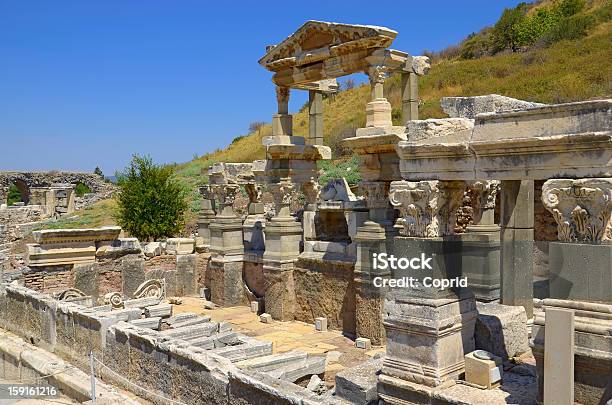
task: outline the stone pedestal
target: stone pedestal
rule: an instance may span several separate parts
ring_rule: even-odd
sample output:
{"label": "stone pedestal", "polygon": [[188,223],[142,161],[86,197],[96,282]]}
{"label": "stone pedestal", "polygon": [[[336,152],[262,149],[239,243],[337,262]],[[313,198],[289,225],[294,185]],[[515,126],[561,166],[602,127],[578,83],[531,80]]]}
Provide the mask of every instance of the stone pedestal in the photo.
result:
{"label": "stone pedestal", "polygon": [[549,247],[549,259],[550,273],[549,282],[550,298],[579,300],[603,302],[612,302],[612,245],[602,245],[556,242],[550,242]]}
{"label": "stone pedestal", "polygon": [[392,121],[391,116],[392,108],[390,104],[386,99],[382,98],[383,99],[376,99],[366,104],[366,127],[385,127],[392,126]]}
{"label": "stone pedestal", "polygon": [[220,200],[221,212],[215,216],[214,222],[210,224],[211,240],[211,253],[219,255],[242,255],[244,251],[242,228],[242,220],[235,215],[232,206],[236,194],[239,190],[239,186],[234,184],[232,185],[213,185],[214,191]]}
{"label": "stone pedestal", "polygon": [[356,295],[356,333],[357,337],[369,338],[374,345],[383,345],[385,341],[385,333],[383,325],[383,310],[386,288],[374,287],[373,280],[377,277],[387,278],[390,273],[386,270],[373,269],[373,254],[386,253],[387,238],[385,230],[381,225],[371,221],[366,221],[363,226],[358,228],[354,241],[357,247],[357,257],[354,270]]}
{"label": "stone pedestal", "polygon": [[248,305],[250,301],[244,290],[244,284],[242,276],[243,272],[243,255],[223,255],[221,256],[213,256],[209,262],[208,267],[208,279],[211,297],[211,301],[218,305],[227,307],[229,306]]}
{"label": "stone pedestal", "polygon": [[495,225],[468,226],[467,232],[460,236],[462,251],[462,263],[463,275],[467,277],[469,287],[474,293],[477,300],[485,302],[489,302],[499,300],[500,296],[500,239],[499,226]]}

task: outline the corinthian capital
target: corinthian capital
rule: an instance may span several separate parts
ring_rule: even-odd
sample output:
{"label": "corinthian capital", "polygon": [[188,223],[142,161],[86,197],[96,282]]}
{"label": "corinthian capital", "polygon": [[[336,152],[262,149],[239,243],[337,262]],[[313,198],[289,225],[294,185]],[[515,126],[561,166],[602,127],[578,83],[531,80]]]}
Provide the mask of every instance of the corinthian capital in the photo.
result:
{"label": "corinthian capital", "polygon": [[276,217],[286,217],[290,216],[289,206],[292,200],[294,192],[296,188],[296,184],[288,181],[282,181],[278,183],[269,184],[267,187],[268,191],[272,194],[274,200],[276,215]]}
{"label": "corinthian capital", "polygon": [[374,65],[369,67],[367,72],[371,84],[383,84],[388,76],[389,71],[389,67],[385,65],[380,64],[378,65]]}
{"label": "corinthian capital", "polygon": [[391,183],[389,199],[392,205],[399,210],[404,220],[403,222],[404,228],[402,232],[405,236],[426,237],[439,237],[453,234],[457,211],[462,202],[465,188],[465,183],[461,181],[439,181],[435,180],[414,182],[408,181],[397,181]]}
{"label": "corinthian capital", "polygon": [[217,184],[212,186],[213,192],[219,201],[221,208],[224,209],[227,207],[232,207],[235,201],[236,195],[238,194],[240,187],[236,184]]}
{"label": "corinthian capital", "polygon": [[575,180],[569,179],[555,179],[545,182],[542,189],[542,200],[546,209],[551,212],[557,224],[558,234],[558,240],[565,242],[584,242],[599,243],[604,242],[609,243],[612,239],[612,225],[611,221],[612,203],[612,178],[592,178]]}
{"label": "corinthian capital", "polygon": [[302,191],[304,194],[309,205],[310,204],[316,204],[319,200],[322,188],[318,181],[312,177],[309,181],[302,184]]}
{"label": "corinthian capital", "polygon": [[495,203],[496,197],[500,189],[500,181],[496,180],[484,180],[482,181],[477,181],[472,183],[468,186],[474,193],[476,197],[472,200],[473,216],[473,220],[474,224],[478,224],[481,222],[484,212],[488,210],[493,210],[495,207]]}

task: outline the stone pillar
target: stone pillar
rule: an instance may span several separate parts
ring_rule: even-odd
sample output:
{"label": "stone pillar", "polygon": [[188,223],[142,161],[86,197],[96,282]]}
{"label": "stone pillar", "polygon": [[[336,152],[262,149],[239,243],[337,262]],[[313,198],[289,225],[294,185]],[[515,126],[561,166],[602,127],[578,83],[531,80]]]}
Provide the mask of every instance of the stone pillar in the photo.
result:
{"label": "stone pillar", "polygon": [[413,72],[402,72],[401,76],[402,102],[402,123],[412,120],[418,120],[418,105],[419,101],[418,90],[418,76]]}
{"label": "stone pillar", "polygon": [[468,284],[478,300],[488,302],[498,300],[500,296],[500,227],[494,223],[495,200],[499,190],[500,181],[477,181],[469,185],[469,189],[472,195],[473,223],[467,226],[465,233],[461,235],[462,247],[462,266],[464,270],[464,274],[468,279]]}
{"label": "stone pillar", "polygon": [[287,180],[282,180],[267,186],[274,199],[276,214],[266,225],[265,232],[266,243],[263,261],[264,278],[266,286],[265,303],[265,311],[275,319],[284,321],[293,320],[294,313],[295,297],[293,275],[294,264],[300,253],[300,245],[302,241],[302,226],[291,214],[289,208],[293,193],[297,189],[297,185]]}
{"label": "stone pillar", "polygon": [[290,93],[290,89],[287,87],[276,86],[276,91],[278,107],[278,113],[273,116],[272,127],[272,134],[275,136],[292,136],[292,115],[288,113],[288,105]]}
{"label": "stone pillar", "polygon": [[525,309],[528,319],[533,318],[533,269],[534,203],[534,180],[508,180],[501,182],[500,215],[501,237],[501,270],[501,303],[507,305],[522,305]]}
{"label": "stone pillar", "polygon": [[313,145],[323,145],[323,135],[324,131],[323,122],[323,92],[316,90],[309,90],[309,138],[307,143]]}
{"label": "stone pillar", "polygon": [[546,181],[542,188],[542,200],[545,208],[551,212],[557,224],[559,242],[551,242],[549,246],[549,255],[550,275],[549,280],[550,298],[606,302],[612,302],[612,178],[588,178],[575,180],[571,179],[555,179]]}
{"label": "stone pillar", "polygon": [[390,104],[384,96],[384,82],[388,73],[389,68],[382,64],[374,64],[369,67],[367,73],[370,79],[371,91],[371,101],[366,104],[366,127],[385,127],[392,126],[392,118],[391,113],[392,109]]}
{"label": "stone pillar", "polygon": [[316,240],[317,238],[315,226],[315,219],[317,207],[321,191],[321,187],[317,180],[313,178],[302,185],[302,190],[306,198],[306,203],[304,207],[302,223],[303,229],[303,237],[305,241],[310,240]]}
{"label": "stone pillar", "polygon": [[420,282],[425,277],[454,279],[461,276],[461,250],[457,248],[456,238],[453,234],[457,211],[462,201],[466,183],[457,181],[398,181],[391,183],[389,199],[403,217],[401,235],[395,238],[395,256],[408,258],[424,256],[432,258],[431,263],[433,269],[397,271],[394,277],[414,277],[415,283],[411,286],[389,291],[386,296],[384,325],[387,339],[387,348],[378,385],[379,397],[386,403],[395,404],[418,403],[432,403],[436,388],[457,378],[464,372],[464,355],[474,350],[474,327],[477,314],[474,296],[468,288],[441,289],[433,287],[426,287]]}
{"label": "stone pillar", "polygon": [[209,227],[215,216],[215,203],[213,193],[210,185],[204,185],[199,188],[200,193],[203,197],[200,211],[197,223],[198,227],[198,236],[202,237],[204,246],[207,251],[210,247],[211,239],[211,235]]}
{"label": "stone pillar", "polygon": [[233,205],[236,195],[241,188],[236,184],[214,184],[212,189],[219,202],[220,206],[218,212],[210,226],[211,238],[211,245],[210,249],[213,255],[209,263],[208,271],[210,275],[209,279],[211,295],[211,301],[221,306],[231,306],[247,304],[249,300],[244,292],[244,285],[242,279],[243,260],[244,248],[243,244],[242,221],[234,212]]}
{"label": "stone pillar", "polygon": [[379,182],[362,182],[360,186],[365,197],[366,205],[369,210],[369,220],[358,228],[354,240],[357,252],[354,275],[356,290],[356,333],[357,337],[369,338],[376,345],[383,345],[385,334],[383,326],[383,306],[386,289],[375,287],[373,283],[374,278],[379,277],[387,278],[391,273],[387,270],[373,269],[373,254],[385,253],[391,250],[386,247],[393,243],[393,238],[397,233],[393,225],[394,214],[388,199],[389,182]]}
{"label": "stone pillar", "polygon": [[245,185],[245,189],[249,197],[249,203],[247,208],[248,213],[243,224],[243,229],[244,245],[245,251],[254,252],[263,252],[265,248],[264,228],[266,223],[264,204],[262,201],[263,186],[251,183]]}
{"label": "stone pillar", "polygon": [[4,186],[0,186],[0,206],[5,205],[7,204],[8,194],[8,192],[9,188]]}

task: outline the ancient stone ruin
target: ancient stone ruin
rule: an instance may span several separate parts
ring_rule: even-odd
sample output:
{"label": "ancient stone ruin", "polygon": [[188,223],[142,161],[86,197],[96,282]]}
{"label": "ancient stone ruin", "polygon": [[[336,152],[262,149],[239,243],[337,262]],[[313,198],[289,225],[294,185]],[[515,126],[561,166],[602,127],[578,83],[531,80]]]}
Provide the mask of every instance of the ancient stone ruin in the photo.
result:
{"label": "ancient stone ruin", "polygon": [[[446,98],[441,103],[449,118],[418,120],[418,79],[430,69],[427,58],[389,49],[397,33],[389,28],[309,21],[280,43],[267,48],[259,63],[273,74],[279,111],[272,117],[273,135],[263,139],[267,159],[243,163],[217,163],[207,170],[209,182],[198,189],[202,197],[197,236],[145,243],[120,236],[120,227],[36,231],[27,252],[27,266],[18,280],[0,284],[0,345],[3,379],[27,369],[36,376],[50,374],[38,357],[74,366],[74,378],[83,380],[77,393],[86,399],[91,360],[109,403],[130,403],[126,391],[153,403],[224,404],[507,404],[563,403],[602,404],[612,399],[612,99],[545,105],[494,95]],[[366,125],[342,143],[360,157],[362,182],[353,190],[342,177],[320,185],[317,161],[331,159],[331,149],[323,144],[323,94],[337,90],[336,78],[360,71],[368,75],[372,92],[366,107]],[[308,138],[294,136],[288,102],[291,90],[308,90],[310,123]],[[402,75],[402,125],[394,125],[383,85],[390,74]],[[248,205],[243,215],[234,208],[238,194],[248,195]],[[389,256],[405,259],[406,266],[380,265]],[[264,193],[271,195],[273,206],[264,204]],[[441,287],[425,280],[450,283]],[[63,388],[67,378],[54,382]]]}

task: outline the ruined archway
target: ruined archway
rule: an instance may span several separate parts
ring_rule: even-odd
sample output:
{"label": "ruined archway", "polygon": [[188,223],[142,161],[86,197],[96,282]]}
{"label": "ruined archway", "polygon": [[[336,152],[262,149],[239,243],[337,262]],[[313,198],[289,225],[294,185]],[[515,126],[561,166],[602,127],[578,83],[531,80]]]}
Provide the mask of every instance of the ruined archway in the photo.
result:
{"label": "ruined archway", "polygon": [[26,182],[20,179],[14,179],[9,185],[7,192],[7,198],[6,196],[7,205],[13,205],[16,203],[22,202],[27,205],[30,199],[30,191],[29,187]]}

